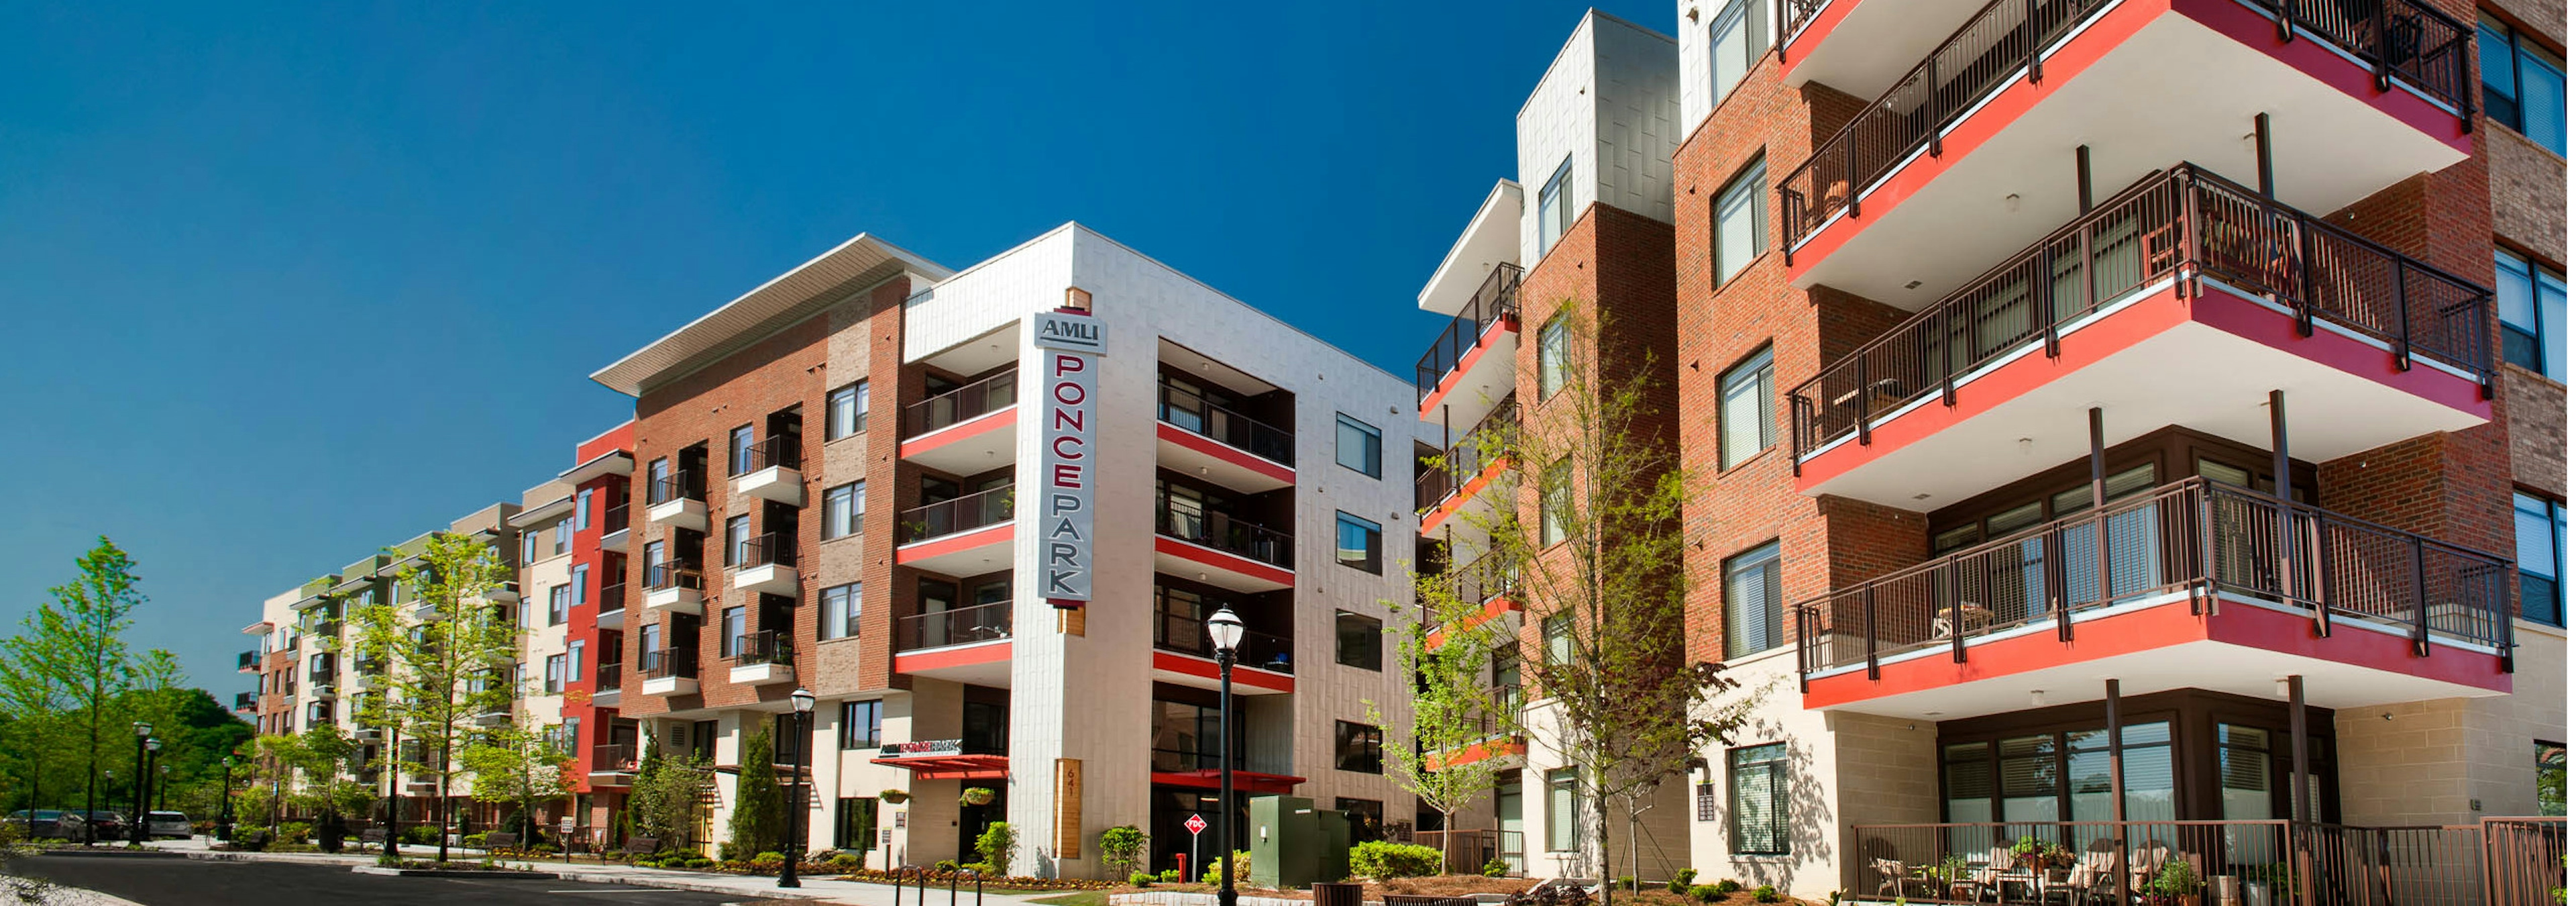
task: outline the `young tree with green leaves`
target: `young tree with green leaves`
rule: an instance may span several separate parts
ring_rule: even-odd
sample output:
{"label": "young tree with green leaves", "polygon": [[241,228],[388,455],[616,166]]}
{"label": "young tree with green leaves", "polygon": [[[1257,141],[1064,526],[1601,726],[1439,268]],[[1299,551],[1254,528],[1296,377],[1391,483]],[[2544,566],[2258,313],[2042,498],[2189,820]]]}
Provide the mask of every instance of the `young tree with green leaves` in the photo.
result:
{"label": "young tree with green leaves", "polygon": [[325,824],[336,826],[347,813],[367,814],[374,798],[372,786],[357,778],[366,766],[365,748],[332,724],[312,725],[300,734],[263,736],[255,742],[262,762],[291,792],[286,804],[317,817]]}
{"label": "young tree with green leaves", "polygon": [[[443,532],[431,534],[395,579],[407,593],[402,604],[383,602],[361,606],[348,616],[357,658],[384,663],[383,694],[364,697],[356,717],[362,724],[395,728],[413,746],[407,752],[388,747],[385,758],[395,767],[435,778],[440,826],[450,823],[448,795],[463,768],[458,755],[485,731],[479,716],[510,711],[516,696],[515,679],[508,674],[517,652],[518,628],[505,607],[488,601],[486,594],[506,580],[508,571],[490,541],[473,535]],[[449,859],[448,834],[440,833],[437,860]]]}
{"label": "young tree with green leaves", "polygon": [[735,789],[735,804],[729,824],[730,845],[739,858],[748,859],[762,852],[781,850],[785,834],[785,807],[782,788],[778,780],[771,729],[764,723],[752,732],[744,742]]}
{"label": "young tree with green leaves", "polygon": [[177,678],[175,659],[165,651],[133,652],[124,639],[134,611],[148,601],[138,588],[134,559],[103,535],[96,546],[77,561],[80,574],[76,580],[50,589],[51,598],[22,620],[22,633],[0,642],[0,690],[13,710],[40,707],[70,715],[83,777],[85,808],[99,808],[102,734],[113,727],[109,720],[115,698],[132,689],[166,687]]}
{"label": "young tree with green leaves", "polygon": [[503,829],[520,834],[523,840],[535,842],[536,811],[540,803],[566,798],[574,793],[564,771],[571,754],[543,733],[514,722],[468,745],[462,755],[465,769],[472,775],[471,795],[479,801],[511,804],[515,807],[520,825]]}
{"label": "young tree with green leaves", "polygon": [[[1415,794],[1422,805],[1441,814],[1443,831],[1458,832],[1457,814],[1494,789],[1497,775],[1492,758],[1471,757],[1475,749],[1521,733],[1516,699],[1490,685],[1493,649],[1502,642],[1490,621],[1481,620],[1484,602],[1463,600],[1459,585],[1448,574],[1417,574],[1415,581],[1422,619],[1416,621],[1398,611],[1385,632],[1396,637],[1397,675],[1415,678],[1407,721],[1393,721],[1375,701],[1364,701],[1367,722],[1391,729],[1383,770],[1398,787]],[[1444,833],[1443,860],[1446,870],[1471,871],[1479,866],[1458,864],[1462,854],[1473,861],[1476,849],[1459,847],[1454,833]]]}
{"label": "young tree with green leaves", "polygon": [[656,839],[660,850],[672,850],[691,836],[703,798],[712,785],[713,767],[700,757],[664,757],[651,734],[645,736],[637,777],[629,789],[630,834]]}

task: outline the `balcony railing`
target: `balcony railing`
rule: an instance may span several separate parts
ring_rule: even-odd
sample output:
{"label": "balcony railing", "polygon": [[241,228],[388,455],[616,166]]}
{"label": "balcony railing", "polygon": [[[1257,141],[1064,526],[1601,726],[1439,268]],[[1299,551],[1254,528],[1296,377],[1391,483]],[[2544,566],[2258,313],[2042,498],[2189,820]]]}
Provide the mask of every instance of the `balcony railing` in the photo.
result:
{"label": "balcony railing", "polygon": [[773,466],[796,470],[801,467],[800,435],[779,435],[760,440],[743,449],[736,475],[754,473]]}
{"label": "balcony railing", "polygon": [[[2042,66],[2034,55],[2114,0],[1994,0],[1971,16],[1967,22],[1783,179],[1780,186],[1784,252],[1793,253],[1799,243],[1839,212],[1857,213],[1859,195],[1919,150],[1938,157],[1942,131],[1973,110],[1995,89]],[[2471,33],[2463,24],[2414,0],[2252,0],[2273,10],[2285,40],[2293,24],[2373,65],[2384,89],[2393,77],[2454,108],[2468,110],[2464,90],[2469,83],[2466,41]],[[1808,14],[1825,4],[1792,2],[1788,27],[1792,35]]]}
{"label": "balcony railing", "polygon": [[1284,569],[1293,569],[1294,564],[1292,536],[1218,512],[1210,511],[1192,512],[1174,509],[1166,496],[1159,495],[1154,513],[1156,532],[1161,535],[1228,552]]}
{"label": "balcony railing", "polygon": [[605,509],[602,517],[601,530],[603,534],[610,534],[630,529],[631,504],[621,500]]}
{"label": "balcony railing", "polygon": [[638,748],[633,744],[604,744],[596,746],[592,749],[591,770],[595,773],[631,773],[638,767]]}
{"label": "balcony railing", "polygon": [[774,565],[788,567],[796,567],[798,546],[796,535],[773,532],[749,539],[744,544],[742,556],[737,566],[744,569],[761,566]]}
{"label": "balcony railing", "polygon": [[703,575],[695,564],[676,562],[646,564],[644,571],[644,580],[647,590],[662,590],[676,588],[695,590],[703,590]]}
{"label": "balcony railing", "polygon": [[[1870,892],[1880,900],[1920,903],[1986,902],[2016,906],[2064,902],[2116,902],[2123,889],[2137,895],[2171,862],[2185,863],[2196,878],[2230,877],[2266,898],[2244,900],[2280,904],[2407,904],[2411,906],[2533,906],[2552,902],[2551,890],[2564,884],[2565,818],[2490,818],[2473,825],[2366,827],[2274,820],[2169,820],[1853,825],[1846,889]],[[2012,849],[2025,839],[2056,850],[2021,856]]]}
{"label": "balcony railing", "polygon": [[1010,638],[1012,628],[1011,602],[1001,601],[950,610],[906,616],[897,621],[896,651],[908,651],[976,643]]}
{"label": "balcony railing", "polygon": [[1780,51],[1784,56],[1788,44],[1795,39],[1806,24],[1813,19],[1817,12],[1836,0],[1782,0],[1782,21]]}
{"label": "balcony railing", "polygon": [[237,670],[246,671],[257,670],[259,655],[258,651],[244,651],[239,654],[237,661]]}
{"label": "balcony railing", "polygon": [[616,690],[621,686],[624,672],[622,662],[611,662],[598,664],[594,669],[594,689],[600,691]]}
{"label": "balcony railing", "polygon": [[1497,265],[1458,314],[1452,317],[1417,363],[1416,378],[1418,399],[1425,402],[1438,390],[1444,377],[1459,366],[1467,353],[1480,345],[1484,332],[1493,325],[1506,319],[1517,321],[1519,314],[1518,292],[1523,270],[1516,264],[1506,262]]}
{"label": "balcony railing", "polygon": [[1515,397],[1507,395],[1499,405],[1447,449],[1416,480],[1417,511],[1426,511],[1438,505],[1458,490],[1461,484],[1477,475],[1505,454],[1508,445],[1507,432],[1517,427],[1520,415]]}
{"label": "balcony railing", "polygon": [[1932,395],[1951,396],[1961,378],[2036,341],[2053,347],[2064,326],[2172,277],[2180,294],[2191,279],[2217,278],[2248,292],[2267,294],[2292,311],[2305,329],[2322,320],[2389,344],[2401,365],[2421,356],[2489,381],[2491,292],[2187,164],[2151,176],[1788,391],[1793,447],[1800,457],[1849,432],[1866,444],[1871,421]]}
{"label": "balcony railing", "polygon": [[667,678],[694,678],[699,675],[698,650],[694,648],[664,648],[640,652],[640,667],[642,677],[648,680]]}
{"label": "balcony railing", "polygon": [[233,706],[235,710],[254,710],[257,705],[257,694],[248,692],[241,692],[236,694]]}
{"label": "balcony railing", "polygon": [[2228,592],[2300,608],[2329,630],[2328,616],[2404,629],[2422,654],[2436,637],[2508,653],[2512,642],[2507,589],[2512,567],[2501,558],[2194,476],[2090,512],[2034,527],[1798,604],[1793,615],[1801,677],[1866,664],[1874,677],[1881,660],[1899,654],[1946,646],[1956,661],[1966,662],[1976,637],[2052,621],[2063,638],[2074,634],[2073,614],[2161,593],[2184,590]]}
{"label": "balcony railing", "polygon": [[1000,487],[906,510],[897,517],[903,544],[976,529],[1008,521],[1013,517],[1014,487],[1006,485]]}
{"label": "balcony railing", "polygon": [[913,437],[1006,408],[1016,403],[1016,369],[997,374],[907,406],[904,411],[905,438]]}
{"label": "balcony railing", "polygon": [[1514,593],[1520,590],[1519,562],[1501,552],[1489,551],[1463,566],[1452,569],[1448,578],[1450,587],[1457,600],[1470,605],[1479,605],[1494,598]]}
{"label": "balcony railing", "polygon": [[772,630],[768,630],[738,636],[735,640],[735,652],[731,662],[738,666],[750,666],[768,664],[793,664],[793,640],[790,634]]}
{"label": "balcony railing", "polygon": [[677,470],[665,478],[650,480],[647,485],[648,505],[657,505],[678,499],[705,500],[704,482],[691,470]]}
{"label": "balcony railing", "polygon": [[604,585],[600,588],[597,612],[603,614],[616,612],[624,610],[627,604],[627,585],[622,582]]}
{"label": "balcony railing", "polygon": [[[1185,613],[1157,613],[1154,644],[1159,649],[1213,659],[1217,652],[1208,636],[1204,619]],[[1290,638],[1246,629],[1236,651],[1237,665],[1284,674],[1293,674],[1293,644]]]}
{"label": "balcony railing", "polygon": [[1294,435],[1291,431],[1261,422],[1227,408],[1206,401],[1203,397],[1185,390],[1177,390],[1167,383],[1158,387],[1158,413],[1161,421],[1283,465],[1294,466]]}

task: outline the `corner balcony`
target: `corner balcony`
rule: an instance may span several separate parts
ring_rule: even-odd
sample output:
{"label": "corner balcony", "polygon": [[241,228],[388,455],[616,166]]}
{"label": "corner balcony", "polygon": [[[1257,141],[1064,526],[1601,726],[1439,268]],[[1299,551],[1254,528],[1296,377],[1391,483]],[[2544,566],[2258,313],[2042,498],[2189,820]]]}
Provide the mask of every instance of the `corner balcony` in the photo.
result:
{"label": "corner balcony", "polygon": [[645,587],[644,606],[648,613],[660,611],[692,615],[703,615],[703,576],[693,564],[672,562],[646,565],[644,575]]}
{"label": "corner balcony", "polygon": [[[1518,563],[1496,553],[1488,552],[1463,566],[1452,569],[1442,580],[1457,604],[1476,609],[1457,623],[1433,628],[1426,639],[1427,644],[1437,648],[1451,631],[1460,631],[1500,620],[1494,630],[1506,637],[1518,635],[1525,612]],[[1433,618],[1426,603],[1425,620]]]}
{"label": "corner balcony", "polygon": [[1158,386],[1157,463],[1242,493],[1259,493],[1294,485],[1295,433],[1177,391],[1168,384]]}
{"label": "corner balcony", "polygon": [[2106,677],[2120,678],[2125,695],[2195,687],[2270,699],[2280,676],[2305,675],[2311,704],[2334,708],[2439,698],[2490,696],[2510,692],[2513,638],[2508,586],[2515,570],[2501,558],[2207,479],[2191,477],[2080,515],[2048,523],[1800,603],[1790,610],[1805,708],[1948,719],[2017,710],[2044,693],[2078,701]]}
{"label": "corner balcony", "polygon": [[897,564],[952,576],[971,576],[1011,568],[1014,531],[1014,486],[1008,485],[908,510],[898,515],[897,526],[902,542],[895,551]]}
{"label": "corner balcony", "polygon": [[1016,462],[1017,372],[1014,368],[904,407],[902,425],[905,437],[898,450],[902,458],[952,475],[978,474]]}
{"label": "corner balcony", "polygon": [[621,582],[601,586],[594,622],[595,628],[614,630],[623,628],[626,614],[628,585]]}
{"label": "corner balcony", "polygon": [[[2465,160],[2471,147],[2468,54],[2472,30],[2416,1],[2242,0],[1995,0],[1970,13],[1945,0],[1836,0],[1819,6],[1789,44],[1788,58],[1855,80],[1829,84],[1873,101],[1802,164],[1777,163],[1783,251],[1794,286],[1826,285],[1906,308],[1917,308],[2082,208],[2084,191],[2100,198],[2176,160],[2192,160],[2250,184],[2260,181],[2260,151],[2269,143],[2279,199],[2307,211],[2335,211],[2403,180]],[[1943,36],[1919,58],[1889,51],[1923,39],[1899,36]],[[1846,52],[1807,46],[1848,30],[1855,40]],[[1876,60],[1910,60],[1910,68],[1878,83]]]}
{"label": "corner balcony", "polygon": [[616,708],[622,699],[623,664],[616,662],[598,664],[594,669],[593,686],[590,702],[595,708]]}
{"label": "corner balcony", "polygon": [[800,435],[782,435],[767,438],[752,444],[742,451],[742,459],[730,480],[731,492],[794,506],[804,506],[804,483],[799,469],[801,465]]}
{"label": "corner balcony", "polygon": [[[1191,615],[1158,614],[1155,621],[1154,650],[1151,657],[1154,681],[1210,690],[1218,690],[1220,672],[1213,643],[1208,637],[1204,620]],[[1292,638],[1247,629],[1237,647],[1233,688],[1237,695],[1287,694],[1296,691]]]}
{"label": "corner balcony", "polygon": [[637,747],[633,744],[602,744],[592,748],[587,778],[593,787],[630,787],[636,778],[639,765]]}
{"label": "corner balcony", "polygon": [[800,585],[797,571],[798,543],[796,536],[782,533],[769,533],[749,540],[744,544],[742,558],[731,571],[730,585],[735,590],[795,597],[799,592]]}
{"label": "corner balcony", "polygon": [[259,666],[259,651],[244,651],[239,654],[237,660],[237,672],[252,673],[258,672]]}
{"label": "corner balcony", "polygon": [[1935,510],[2020,476],[2036,463],[2071,461],[2087,454],[2086,409],[2104,409],[2110,445],[2174,423],[2268,449],[2272,432],[2264,396],[2283,390],[2302,460],[2325,461],[2431,432],[2461,430],[2491,419],[2492,297],[2488,291],[2186,164],[2143,181],[1786,393],[1800,491],[1852,497],[1915,511]]}
{"label": "corner balcony", "polygon": [[735,638],[735,653],[730,659],[729,681],[738,685],[762,685],[791,682],[796,679],[792,638],[789,634],[775,631],[764,631]]}
{"label": "corner balcony", "polygon": [[514,581],[505,581],[493,585],[484,591],[484,600],[497,603],[513,604],[521,601],[521,596],[518,583]]}
{"label": "corner balcony", "polygon": [[648,487],[647,521],[653,526],[683,529],[703,533],[708,529],[707,507],[702,487],[690,472],[675,472],[671,477],[652,482]]}
{"label": "corner balcony", "polygon": [[598,546],[602,551],[623,552],[628,550],[631,535],[630,528],[631,505],[621,501],[606,508],[604,512],[600,538]]}
{"label": "corner balcony", "polygon": [[243,692],[236,694],[233,704],[233,709],[237,712],[253,712],[257,710],[258,698],[255,693]]}
{"label": "corner balcony", "polygon": [[1483,495],[1485,489],[1506,480],[1513,466],[1507,452],[1512,432],[1518,429],[1520,413],[1515,396],[1506,395],[1496,407],[1440,456],[1438,463],[1427,468],[1416,480],[1416,499],[1422,534],[1431,534],[1437,527],[1464,513],[1490,514],[1497,503],[1511,500],[1508,494]]}
{"label": "corner balcony", "polygon": [[1292,536],[1218,512],[1194,512],[1175,509],[1164,499],[1155,507],[1155,568],[1158,572],[1187,576],[1241,593],[1286,589],[1294,583],[1294,549]]}
{"label": "corner balcony", "polygon": [[1523,274],[1518,264],[1498,263],[1416,363],[1415,381],[1422,420],[1439,420],[1445,407],[1449,418],[1466,421],[1478,419],[1499,400],[1511,394],[1514,384],[1514,363],[1521,326],[1518,293]]}
{"label": "corner balcony", "polygon": [[666,648],[640,652],[640,662],[642,681],[641,694],[659,696],[696,694],[699,690],[699,674],[698,651],[694,648]]}
{"label": "corner balcony", "polygon": [[1000,688],[1011,685],[1010,671],[1012,622],[1012,603],[1004,601],[905,616],[896,625],[894,672]]}

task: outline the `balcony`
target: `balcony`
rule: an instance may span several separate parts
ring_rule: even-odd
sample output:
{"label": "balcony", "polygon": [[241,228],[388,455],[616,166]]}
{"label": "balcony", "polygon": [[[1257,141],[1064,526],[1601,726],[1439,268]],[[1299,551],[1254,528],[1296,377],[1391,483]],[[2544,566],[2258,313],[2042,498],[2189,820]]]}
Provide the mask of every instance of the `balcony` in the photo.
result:
{"label": "balcony", "polygon": [[694,648],[666,648],[640,652],[641,675],[643,679],[641,691],[643,695],[689,695],[699,692],[699,665],[698,650]]}
{"label": "balcony", "polygon": [[896,625],[895,668],[897,672],[980,685],[1004,687],[1010,686],[1010,660],[1013,617],[1011,601],[1003,601],[901,617]]}
{"label": "balcony", "polygon": [[594,624],[598,629],[619,629],[624,626],[628,586],[622,582],[603,585],[600,589]]}
{"label": "balcony", "polygon": [[899,448],[902,458],[951,474],[977,474],[1015,462],[1017,382],[1017,369],[1010,369],[907,406],[903,413],[904,440]]}
{"label": "balcony", "polygon": [[703,615],[703,576],[694,564],[682,562],[647,564],[643,573],[646,587],[644,602],[647,612],[662,611],[693,615]]}
{"label": "balcony", "polygon": [[779,435],[758,441],[743,450],[741,466],[731,478],[731,489],[735,493],[795,506],[804,505],[804,487],[801,475],[801,435]]}
{"label": "balcony", "polygon": [[1244,493],[1256,493],[1294,485],[1294,432],[1258,421],[1166,383],[1158,385],[1158,463]]}
{"label": "balcony", "polygon": [[[2194,161],[2250,183],[2258,180],[2258,130],[2267,133],[2279,199],[2308,211],[2335,211],[2407,178],[2459,162],[2469,153],[2467,27],[2412,0],[2352,3],[2290,0],[2286,11],[2267,0],[1998,0],[1934,26],[1929,17],[1954,7],[1945,0],[1838,0],[1818,7],[1793,47],[1821,39],[1817,29],[1854,29],[1848,66],[1819,57],[1813,64],[1824,70],[1876,70],[1872,60],[1912,60],[1876,100],[1797,166],[1778,169],[1783,248],[1794,286],[1824,284],[1911,310],[1960,285],[1980,262],[1995,260],[2082,208],[2081,193],[2100,195],[2180,159]],[[1888,53],[1919,39],[1905,35],[1946,35],[1920,59]],[[1862,97],[1881,90],[1879,82],[1837,83]],[[2089,180],[2077,179],[2081,149]]]}
{"label": "balcony", "polygon": [[740,685],[760,685],[795,681],[796,675],[794,667],[792,636],[778,631],[764,631],[736,637],[729,675],[730,682]]}
{"label": "balcony", "polygon": [[1439,416],[1445,406],[1453,417],[1472,420],[1512,392],[1515,378],[1513,366],[1521,324],[1518,294],[1523,274],[1519,265],[1507,262],[1497,264],[1463,306],[1441,330],[1417,364],[1415,378],[1421,417],[1427,421]]}
{"label": "balcony", "polygon": [[599,548],[604,551],[624,552],[629,549],[631,504],[621,501],[604,509]]}
{"label": "balcony", "polygon": [[735,590],[774,594],[795,597],[800,588],[797,570],[798,538],[792,534],[770,533],[748,540],[744,545],[741,560],[732,570],[731,585]]}
{"label": "balcony", "polygon": [[2134,186],[1787,392],[1800,490],[1811,495],[1836,494],[1919,511],[1939,508],[2019,476],[2034,463],[2073,460],[2089,451],[2084,411],[2101,406],[2114,443],[2174,423],[2260,447],[2272,444],[2265,393],[2284,391],[2303,460],[2325,461],[2430,432],[2460,430],[2489,420],[2492,298],[2488,291],[2186,164]]}
{"label": "balcony", "polygon": [[897,527],[901,541],[896,553],[897,563],[951,576],[972,576],[1011,567],[1015,486],[1004,486],[910,509],[898,515]]}
{"label": "balcony", "polygon": [[2014,710],[2045,689],[2073,695],[2116,676],[2127,693],[2196,688],[2269,698],[2278,676],[2306,675],[2311,703],[2331,707],[2495,694],[2510,690],[2512,630],[2507,589],[2515,570],[2500,558],[2228,485],[2191,477],[2085,513],[1978,545],[1795,605],[1791,614],[1805,706],[1905,717],[1963,717]]}
{"label": "balcony", "polygon": [[707,509],[702,484],[692,472],[678,471],[666,478],[653,481],[648,485],[648,521],[655,526],[683,529],[703,533],[708,529]]}
{"label": "balcony", "polygon": [[244,651],[239,654],[237,660],[237,672],[253,673],[258,672],[259,666],[259,651]]}
{"label": "balcony", "polygon": [[632,785],[638,768],[638,747],[633,744],[604,744],[593,747],[588,775],[591,785],[620,787]]}
{"label": "balcony", "polygon": [[617,706],[622,695],[623,664],[616,662],[598,664],[594,669],[594,679],[591,703],[594,707],[613,708]]}
{"label": "balcony", "polygon": [[[1191,614],[1174,612],[1156,614],[1153,663],[1155,681],[1214,690],[1220,685],[1216,654],[1203,619]],[[1278,694],[1294,692],[1294,643],[1289,637],[1246,629],[1236,651],[1235,692],[1245,695]]]}
{"label": "balcony", "polygon": [[251,712],[257,710],[258,698],[257,693],[245,692],[236,693],[233,705],[233,709],[238,712]]}
{"label": "balcony", "polygon": [[915,780],[1007,780],[1009,764],[1007,747],[989,740],[941,739],[882,744],[870,763],[909,770]]}
{"label": "balcony", "polygon": [[1222,512],[1178,510],[1165,499],[1158,500],[1154,512],[1156,533],[1155,554],[1156,570],[1177,575],[1196,575],[1206,582],[1240,592],[1272,591],[1290,587],[1294,581],[1294,553],[1292,536],[1232,517]]}
{"label": "balcony", "polygon": [[1507,453],[1519,424],[1520,411],[1515,397],[1507,394],[1491,412],[1440,455],[1437,461],[1416,478],[1416,504],[1422,519],[1421,531],[1427,535],[1443,523],[1471,509],[1480,514],[1489,514],[1496,499],[1509,501],[1508,494],[1494,499],[1479,499],[1479,491],[1506,478],[1512,467]]}
{"label": "balcony", "polygon": [[[1449,632],[1475,627],[1497,619],[1505,621],[1496,628],[1504,636],[1517,635],[1525,608],[1521,595],[1519,564],[1501,554],[1489,551],[1464,565],[1450,570],[1444,578],[1444,587],[1461,609],[1474,608],[1474,612],[1459,619],[1456,624],[1434,628],[1427,639],[1429,645],[1438,646]],[[1426,621],[1437,619],[1426,603],[1424,617]]]}
{"label": "balcony", "polygon": [[495,584],[485,590],[484,596],[485,600],[497,603],[518,603],[521,599],[518,583],[514,581],[509,581]]}

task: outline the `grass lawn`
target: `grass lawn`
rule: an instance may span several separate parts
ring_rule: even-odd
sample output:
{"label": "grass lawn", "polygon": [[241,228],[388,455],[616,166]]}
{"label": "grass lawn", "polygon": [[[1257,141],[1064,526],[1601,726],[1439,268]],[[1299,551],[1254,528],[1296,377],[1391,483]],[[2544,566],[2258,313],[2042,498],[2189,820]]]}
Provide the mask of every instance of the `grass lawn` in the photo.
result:
{"label": "grass lawn", "polygon": [[1107,906],[1108,891],[1092,891],[1080,891],[1032,901],[1043,906]]}

